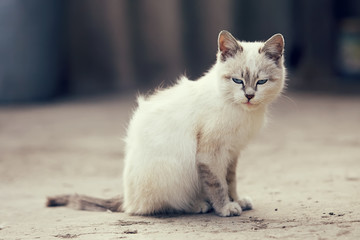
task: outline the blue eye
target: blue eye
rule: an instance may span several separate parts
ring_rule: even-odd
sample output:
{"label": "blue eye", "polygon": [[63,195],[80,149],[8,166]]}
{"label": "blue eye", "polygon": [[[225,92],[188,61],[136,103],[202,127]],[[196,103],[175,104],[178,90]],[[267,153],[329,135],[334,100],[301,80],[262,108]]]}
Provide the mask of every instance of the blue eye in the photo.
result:
{"label": "blue eye", "polygon": [[268,80],[269,79],[263,79],[265,80],[261,80],[257,81],[257,84],[261,85],[266,83]]}
{"label": "blue eye", "polygon": [[245,84],[242,82],[244,81],[236,78],[232,78],[233,81],[238,84]]}

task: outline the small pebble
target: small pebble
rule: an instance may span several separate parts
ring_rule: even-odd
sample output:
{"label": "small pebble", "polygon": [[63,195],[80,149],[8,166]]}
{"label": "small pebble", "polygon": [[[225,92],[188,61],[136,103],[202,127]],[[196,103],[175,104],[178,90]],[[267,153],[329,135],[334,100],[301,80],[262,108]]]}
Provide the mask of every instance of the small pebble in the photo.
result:
{"label": "small pebble", "polygon": [[136,234],[139,232],[136,230],[125,230],[124,233],[127,234]]}

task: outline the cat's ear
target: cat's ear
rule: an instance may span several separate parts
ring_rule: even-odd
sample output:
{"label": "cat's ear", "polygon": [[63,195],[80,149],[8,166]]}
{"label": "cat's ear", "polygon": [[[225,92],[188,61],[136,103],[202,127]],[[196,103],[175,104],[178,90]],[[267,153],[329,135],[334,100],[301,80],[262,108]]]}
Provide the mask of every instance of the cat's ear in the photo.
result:
{"label": "cat's ear", "polygon": [[263,47],[261,48],[261,52],[264,52],[267,57],[275,61],[276,63],[281,58],[284,52],[284,39],[282,35],[280,34],[275,34],[265,42]]}
{"label": "cat's ear", "polygon": [[225,61],[227,58],[232,57],[239,51],[242,51],[242,47],[238,44],[235,38],[227,31],[224,30],[220,32],[218,38],[218,48],[220,55],[220,57],[221,61]]}

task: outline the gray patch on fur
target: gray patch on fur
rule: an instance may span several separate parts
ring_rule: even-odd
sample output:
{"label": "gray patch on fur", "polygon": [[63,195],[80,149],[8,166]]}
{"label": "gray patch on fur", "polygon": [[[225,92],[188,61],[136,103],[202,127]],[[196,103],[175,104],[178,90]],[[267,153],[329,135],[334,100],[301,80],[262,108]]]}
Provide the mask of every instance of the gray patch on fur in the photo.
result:
{"label": "gray patch on fur", "polygon": [[203,184],[204,189],[208,196],[208,197],[216,211],[222,208],[225,204],[225,203],[229,201],[228,197],[228,193],[226,189],[227,187],[223,185],[216,175],[212,173],[210,169],[207,165],[202,163],[197,164],[200,177],[200,178]]}

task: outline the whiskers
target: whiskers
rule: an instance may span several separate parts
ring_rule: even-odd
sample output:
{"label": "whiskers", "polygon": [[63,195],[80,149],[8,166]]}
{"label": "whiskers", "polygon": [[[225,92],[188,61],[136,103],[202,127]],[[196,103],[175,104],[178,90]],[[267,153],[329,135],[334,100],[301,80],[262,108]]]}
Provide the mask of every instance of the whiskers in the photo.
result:
{"label": "whiskers", "polygon": [[[275,102],[284,100],[283,101],[283,103],[292,105],[291,106],[291,107],[297,109],[298,107],[297,103],[291,98],[283,93],[276,93],[272,94],[268,94],[265,96],[258,98],[255,97],[253,102],[254,104],[263,105],[269,105],[269,103],[273,102],[275,98]],[[269,106],[271,109],[271,103],[270,106]]]}
{"label": "whiskers", "polygon": [[290,103],[293,107],[297,109],[298,107],[298,105],[296,101],[295,101],[291,98],[287,96],[283,93],[281,93],[279,97],[279,99],[283,99],[284,100],[288,103]]}

